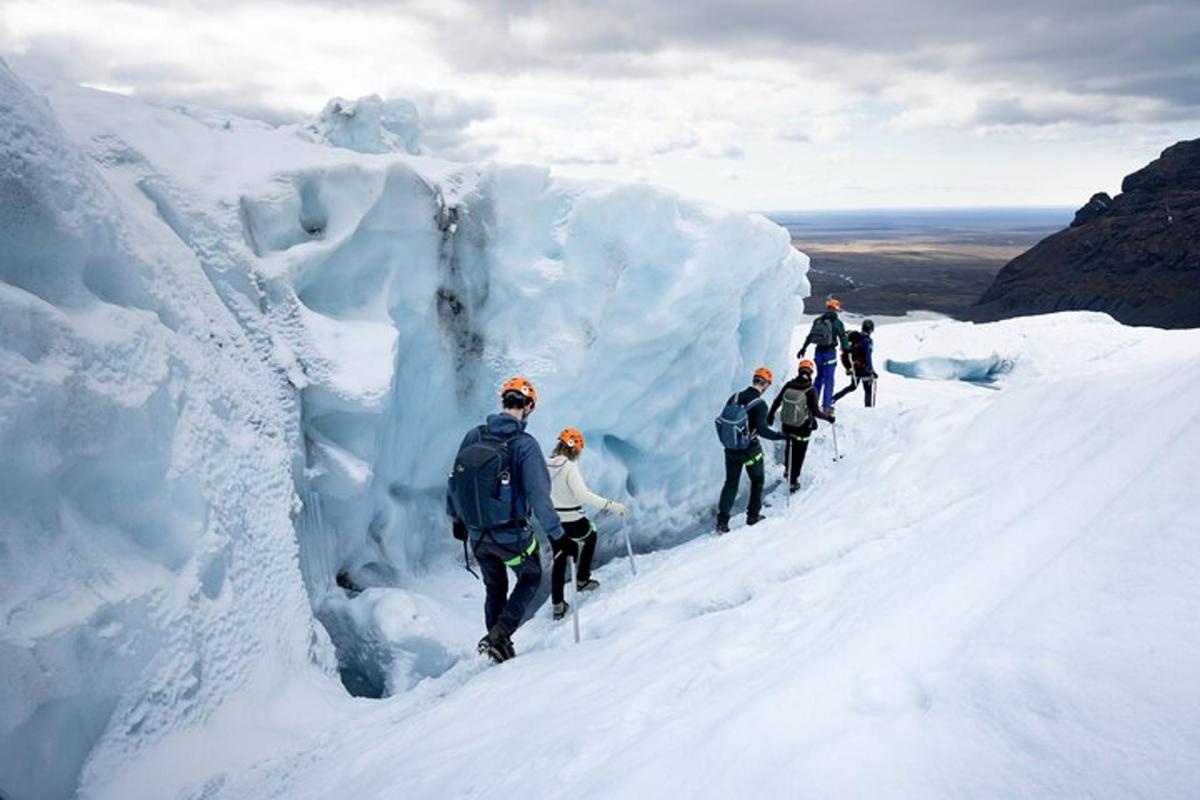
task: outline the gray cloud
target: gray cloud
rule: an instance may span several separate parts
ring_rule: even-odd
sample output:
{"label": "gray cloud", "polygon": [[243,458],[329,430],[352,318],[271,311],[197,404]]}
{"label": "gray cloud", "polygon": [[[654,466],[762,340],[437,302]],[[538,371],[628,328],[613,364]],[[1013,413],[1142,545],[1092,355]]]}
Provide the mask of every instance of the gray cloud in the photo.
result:
{"label": "gray cloud", "polygon": [[[419,20],[431,30],[439,53],[469,81],[471,73],[505,77],[519,74],[583,76],[591,79],[666,78],[711,70],[736,71],[739,60],[776,59],[799,79],[836,81],[863,95],[880,97],[915,76],[948,76],[980,89],[976,113],[954,124],[997,126],[1177,121],[1200,119],[1200,5],[1196,0],[925,0],[921,3],[869,0],[833,4],[818,0],[694,0],[646,4],[645,0],[595,0],[565,4],[562,0],[479,0],[457,17],[433,0],[307,0],[296,6],[358,7],[383,15]],[[114,64],[110,54],[83,41],[42,37],[19,56],[9,56],[20,71],[42,71],[68,80],[128,84],[149,98],[174,98],[223,108],[276,124],[315,113],[317,109],[278,109],[272,87],[244,75],[227,88],[213,85],[208,64],[176,65]],[[487,101],[457,93],[396,87],[390,94],[414,99],[422,114],[425,142],[435,151],[462,158],[489,156],[497,149],[470,136],[471,126],[498,113]],[[253,0],[133,0],[149,7],[172,7],[185,14],[212,15],[262,2]],[[800,142],[810,133],[787,129],[778,139]],[[697,143],[667,143],[664,153]]]}
{"label": "gray cloud", "polygon": [[[443,55],[462,69],[494,72],[557,71],[606,76],[661,76],[664,66],[653,55],[668,50],[712,51],[716,60],[769,56],[789,59],[811,74],[842,73],[865,89],[888,85],[892,73],[910,70],[944,74],[979,83],[1004,83],[1094,97],[1132,97],[1159,101],[1143,110],[1147,120],[1200,116],[1200,4],[1192,0],[1161,0],[1144,4],[1122,0],[1010,0],[932,0],[914,5],[881,0],[834,4],[811,0],[691,0],[685,3],[646,3],[642,0],[610,0],[570,5],[553,0],[482,0],[471,18],[443,28]],[[1105,113],[1081,114],[1064,105],[1060,121],[1106,121]],[[532,24],[544,33],[533,48],[519,33]],[[988,110],[986,116],[1017,122],[1032,115]],[[1039,109],[1038,121],[1049,121],[1051,109]],[[867,58],[881,74],[864,68]]]}

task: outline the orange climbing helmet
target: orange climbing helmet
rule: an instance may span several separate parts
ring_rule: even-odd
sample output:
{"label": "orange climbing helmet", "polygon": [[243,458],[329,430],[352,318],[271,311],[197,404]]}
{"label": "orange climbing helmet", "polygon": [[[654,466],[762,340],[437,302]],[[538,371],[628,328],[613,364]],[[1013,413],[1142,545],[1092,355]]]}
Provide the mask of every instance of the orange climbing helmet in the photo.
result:
{"label": "orange climbing helmet", "polygon": [[798,367],[798,371],[807,371],[811,373],[815,372],[815,365],[813,361],[809,359],[803,359],[799,361]]}
{"label": "orange climbing helmet", "polygon": [[834,310],[839,312],[843,310],[841,302],[837,299],[832,297],[827,300],[825,305],[827,310]]}
{"label": "orange climbing helmet", "polygon": [[558,436],[558,440],[570,447],[577,452],[581,452],[584,447],[585,439],[581,432],[571,427],[567,427],[562,430]]}
{"label": "orange climbing helmet", "polygon": [[770,370],[764,366],[755,370],[753,378],[764,381],[768,384],[773,383],[773,376]]}
{"label": "orange climbing helmet", "polygon": [[529,400],[536,405],[537,399],[537,393],[533,384],[527,379],[521,376],[515,376],[506,381],[502,386],[500,394],[501,398],[510,393],[517,393]]}

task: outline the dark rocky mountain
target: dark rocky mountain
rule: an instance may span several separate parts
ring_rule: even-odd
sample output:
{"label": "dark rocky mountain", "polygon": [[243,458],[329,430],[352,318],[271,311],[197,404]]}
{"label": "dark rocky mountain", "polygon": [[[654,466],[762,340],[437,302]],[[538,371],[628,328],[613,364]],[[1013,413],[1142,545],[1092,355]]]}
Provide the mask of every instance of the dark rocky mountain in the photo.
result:
{"label": "dark rocky mountain", "polygon": [[1065,310],[1093,310],[1107,312],[1122,323],[1175,328],[1200,326],[1200,139],[1182,141],[1166,149],[1159,158],[1123,179],[1122,192],[1113,198],[1098,192],[1077,212],[1071,226],[1048,237],[1008,263],[980,299],[972,315],[975,319],[990,319]]}

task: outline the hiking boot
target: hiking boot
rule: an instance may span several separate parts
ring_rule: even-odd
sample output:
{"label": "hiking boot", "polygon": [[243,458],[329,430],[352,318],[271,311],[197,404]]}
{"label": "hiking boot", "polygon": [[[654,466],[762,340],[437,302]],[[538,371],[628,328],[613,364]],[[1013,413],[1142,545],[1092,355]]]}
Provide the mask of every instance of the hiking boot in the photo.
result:
{"label": "hiking boot", "polygon": [[799,482],[790,484],[789,489],[789,493],[793,494],[799,491],[801,487]]}
{"label": "hiking boot", "polygon": [[750,516],[749,514],[746,521],[748,526],[752,526],[765,519],[765,516],[761,514]]}
{"label": "hiking boot", "polygon": [[570,608],[569,604],[565,602],[554,603],[552,607],[553,610],[552,615],[554,621],[559,621],[566,617],[569,612]]}
{"label": "hiking boot", "polygon": [[599,582],[593,579],[589,579],[587,580],[576,583],[576,589],[580,592],[588,592],[593,591],[599,587]]}
{"label": "hiking boot", "polygon": [[477,647],[478,653],[488,655],[494,663],[500,663],[515,656],[515,651],[508,633],[498,624],[492,627],[489,633],[480,640]]}
{"label": "hiking boot", "polygon": [[721,535],[729,532],[730,530],[727,520],[718,520],[716,524],[715,530],[717,535]]}

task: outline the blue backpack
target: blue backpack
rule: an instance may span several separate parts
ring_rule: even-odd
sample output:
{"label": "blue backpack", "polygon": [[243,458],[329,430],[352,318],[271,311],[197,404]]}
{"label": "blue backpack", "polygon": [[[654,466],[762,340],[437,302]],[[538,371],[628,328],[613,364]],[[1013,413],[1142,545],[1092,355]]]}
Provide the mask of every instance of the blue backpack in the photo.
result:
{"label": "blue backpack", "polygon": [[523,516],[514,501],[512,457],[509,447],[511,438],[498,437],[481,428],[480,437],[477,441],[462,448],[457,455],[449,480],[449,494],[457,516],[471,530],[486,531],[521,520]]}
{"label": "blue backpack", "polygon": [[737,394],[733,394],[729,399],[715,422],[718,437],[721,443],[726,449],[735,450],[743,450],[749,447],[755,437],[749,426],[748,409],[758,403],[764,402],[760,396],[744,406],[737,401]]}

